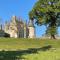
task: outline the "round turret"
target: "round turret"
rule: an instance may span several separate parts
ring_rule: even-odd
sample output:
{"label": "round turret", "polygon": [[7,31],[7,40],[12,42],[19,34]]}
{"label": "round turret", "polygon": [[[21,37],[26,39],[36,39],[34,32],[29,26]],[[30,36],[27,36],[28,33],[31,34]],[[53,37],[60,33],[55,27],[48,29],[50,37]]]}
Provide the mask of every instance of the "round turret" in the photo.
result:
{"label": "round turret", "polygon": [[28,27],[29,31],[29,38],[35,38],[35,27],[32,20],[30,20],[29,23]]}

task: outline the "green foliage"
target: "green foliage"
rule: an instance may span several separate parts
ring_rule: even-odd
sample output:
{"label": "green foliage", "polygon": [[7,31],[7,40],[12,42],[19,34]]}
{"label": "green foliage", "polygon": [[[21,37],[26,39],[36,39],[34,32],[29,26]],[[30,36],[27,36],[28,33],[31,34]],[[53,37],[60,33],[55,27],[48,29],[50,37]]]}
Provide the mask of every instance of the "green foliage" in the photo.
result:
{"label": "green foliage", "polygon": [[[37,24],[40,25],[44,25],[48,26],[47,28],[51,33],[52,31],[51,32],[52,27],[57,27],[55,28],[53,28],[54,32],[58,32],[56,31],[56,28],[59,26],[60,26],[60,0],[38,0],[35,4],[33,8],[29,13],[29,16],[31,20],[35,19]],[[51,29],[48,29],[49,28]],[[56,33],[54,33],[54,34],[55,34]],[[55,29],[55,30],[54,30],[54,29]]]}
{"label": "green foliage", "polygon": [[55,27],[48,27],[46,31],[46,34],[51,35],[56,35],[57,33],[57,28]]}

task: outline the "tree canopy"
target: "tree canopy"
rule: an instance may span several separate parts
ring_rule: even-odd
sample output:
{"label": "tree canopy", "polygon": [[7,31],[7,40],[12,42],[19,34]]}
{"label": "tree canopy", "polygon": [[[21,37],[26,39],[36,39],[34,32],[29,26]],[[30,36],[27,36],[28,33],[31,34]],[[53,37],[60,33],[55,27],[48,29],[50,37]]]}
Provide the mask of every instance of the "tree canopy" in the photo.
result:
{"label": "tree canopy", "polygon": [[32,9],[29,13],[29,18],[32,20],[34,20],[35,18],[37,25],[43,25],[47,26],[47,33],[49,31],[51,35],[55,35],[57,31],[57,27],[60,26],[60,0],[38,0],[35,4]]}

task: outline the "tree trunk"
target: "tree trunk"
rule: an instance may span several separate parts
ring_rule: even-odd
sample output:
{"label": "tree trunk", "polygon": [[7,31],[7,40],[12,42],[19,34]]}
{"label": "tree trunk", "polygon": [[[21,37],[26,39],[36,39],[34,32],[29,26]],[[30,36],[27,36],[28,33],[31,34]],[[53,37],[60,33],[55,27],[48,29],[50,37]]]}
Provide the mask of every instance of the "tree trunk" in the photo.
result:
{"label": "tree trunk", "polygon": [[55,35],[54,34],[52,35],[51,33],[51,39],[56,39]]}

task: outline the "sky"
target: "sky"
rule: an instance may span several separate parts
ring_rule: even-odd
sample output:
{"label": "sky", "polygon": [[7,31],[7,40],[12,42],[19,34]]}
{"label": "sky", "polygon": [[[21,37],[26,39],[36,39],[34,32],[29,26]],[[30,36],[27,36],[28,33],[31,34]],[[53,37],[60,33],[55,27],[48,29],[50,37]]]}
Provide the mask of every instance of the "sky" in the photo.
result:
{"label": "sky", "polygon": [[[21,19],[25,20],[29,21],[29,15],[28,17],[29,12],[33,7],[35,3],[37,0],[0,0],[0,23],[5,23],[5,21],[9,21],[11,17],[11,16],[16,15],[18,17],[23,18]],[[44,26],[39,26],[35,25],[35,27],[36,37],[40,37],[41,36],[45,33],[46,27]],[[58,32],[60,30],[59,28]]]}

